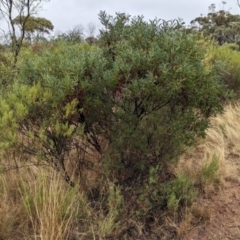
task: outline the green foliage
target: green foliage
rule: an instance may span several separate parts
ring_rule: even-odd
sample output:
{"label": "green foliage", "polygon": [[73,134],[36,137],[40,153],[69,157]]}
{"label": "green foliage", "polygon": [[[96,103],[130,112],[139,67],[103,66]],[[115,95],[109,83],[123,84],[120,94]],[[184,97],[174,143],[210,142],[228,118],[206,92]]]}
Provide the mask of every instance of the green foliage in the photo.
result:
{"label": "green foliage", "polygon": [[176,211],[180,208],[179,207],[183,206],[187,204],[191,204],[194,199],[197,195],[197,191],[194,189],[194,185],[191,179],[188,177],[184,175],[179,175],[174,179],[165,184],[164,189],[165,194],[167,198],[167,208],[170,210]]}
{"label": "green foliage", "polygon": [[213,46],[210,52],[209,57],[209,61],[222,63],[223,68],[222,66],[221,72],[223,81],[227,88],[235,92],[239,97],[240,85],[240,54],[238,50],[237,52],[237,47],[236,45],[228,44],[224,44],[224,45],[220,47],[216,46]]}
{"label": "green foliage", "polygon": [[24,29],[25,33],[25,42],[27,42],[31,44],[33,40],[36,42],[40,41],[40,40],[44,39],[43,35],[46,34],[50,34],[50,31],[52,31],[54,27],[52,23],[48,20],[44,18],[29,16],[28,17],[24,16],[19,16],[14,19],[13,20],[13,24],[17,25],[21,28],[19,29]]}
{"label": "green foliage", "polygon": [[[184,145],[191,145],[196,137],[204,136],[204,131],[208,125],[208,116],[221,111],[222,107],[219,102],[219,97],[222,93],[217,66],[206,66],[203,62],[205,50],[197,43],[198,37],[178,30],[178,23],[163,24],[157,21],[147,23],[140,17],[134,18],[130,23],[124,14],[120,14],[113,18],[101,13],[101,20],[107,31],[102,31],[99,43],[107,60],[108,71],[104,72],[103,79],[106,83],[101,86],[109,91],[110,95],[106,98],[98,88],[94,94],[98,95],[97,99],[105,103],[102,111],[110,111],[106,106],[113,101],[116,106],[114,114],[118,121],[113,120],[109,127],[112,132],[111,141],[119,152],[119,161],[125,162],[125,166],[131,165],[131,169],[137,168],[143,170],[148,167],[148,159],[153,158],[153,162],[168,161],[178,155]],[[104,113],[107,117],[112,113]],[[89,111],[93,112],[90,105]],[[124,154],[121,149],[125,149]],[[99,121],[102,118],[98,116]]]}
{"label": "green foliage", "polygon": [[119,217],[122,212],[123,212],[122,207],[123,200],[120,187],[116,186],[112,183],[110,183],[109,186],[108,191],[109,191],[107,199],[107,207],[106,205],[107,210],[107,214],[101,214],[98,218],[96,222],[97,222],[97,228],[96,230],[100,236],[104,237],[109,235],[110,234],[116,229],[119,227]]}
{"label": "green foliage", "polygon": [[11,82],[12,76],[12,67],[11,69],[12,60],[10,55],[7,51],[1,50],[0,51],[0,91],[1,95],[4,94],[5,91],[7,87],[12,81]]}
{"label": "green foliage", "polygon": [[[7,130],[1,133],[3,140],[1,143],[1,150],[11,146],[18,147],[24,151],[38,157],[39,160],[44,160],[57,169],[65,172],[65,154],[70,151],[73,143],[78,141],[73,139],[76,136],[81,136],[83,129],[83,124],[77,124],[76,122],[82,109],[76,109],[76,101],[75,96],[66,99],[66,95],[76,86],[78,80],[77,76],[85,67],[83,63],[86,53],[83,54],[83,58],[79,60],[79,54],[84,47],[75,46],[77,47],[64,48],[64,50],[54,47],[50,53],[47,48],[43,55],[33,54],[28,49],[21,54],[22,58],[18,66],[20,70],[18,78],[12,86],[8,93],[0,100],[1,110],[1,128]],[[69,58],[68,64],[64,61]],[[75,61],[73,66],[72,61]]]}
{"label": "green foliage", "polygon": [[131,207],[135,210],[134,214],[139,217],[145,216],[145,215],[153,209],[158,210],[165,206],[164,205],[164,194],[161,193],[162,185],[160,184],[159,177],[160,168],[159,166],[155,167],[152,166],[149,168],[148,179],[145,179],[145,182],[140,185],[136,186],[136,192],[137,198],[136,203],[137,201],[137,206]]}
{"label": "green foliage", "polygon": [[4,96],[0,100],[0,122],[1,150],[17,147],[28,154],[36,156],[38,160],[49,164],[64,175],[67,182],[73,185],[66,167],[71,160],[71,153],[75,152],[79,154],[77,163],[80,170],[86,166],[88,161],[86,155],[93,152],[98,155],[100,169],[95,170],[101,173],[99,178],[115,182],[117,188],[110,192],[118,202],[116,203],[109,197],[109,210],[117,209],[102,231],[112,231],[112,224],[120,214],[118,210],[120,203],[124,204],[124,214],[136,213],[138,207],[142,209],[139,215],[145,215],[163,207],[162,201],[168,196],[169,208],[174,208],[189,200],[186,195],[190,193],[191,184],[185,177],[179,177],[170,184],[171,191],[162,191],[161,187],[172,178],[164,177],[168,171],[169,164],[183,152],[186,146],[190,146],[195,143],[196,138],[205,136],[205,131],[209,125],[209,117],[222,112],[221,99],[228,97],[220,81],[220,69],[218,64],[208,64],[205,60],[206,49],[200,43],[197,35],[187,33],[179,22],[167,22],[155,20],[150,22],[145,22],[142,16],[131,19],[123,13],[112,17],[101,11],[100,19],[105,28],[101,32],[98,45],[76,44],[66,41],[55,42],[38,53],[33,53],[31,49],[25,49],[17,66],[19,71],[14,82]]}
{"label": "green foliage", "polygon": [[211,36],[221,45],[225,43],[235,43],[240,44],[239,32],[240,28],[240,15],[238,15],[232,14],[228,11],[223,10],[215,11],[216,7],[213,3],[209,8],[209,12],[206,16],[202,16],[198,17],[191,21],[192,26],[193,27],[191,28],[204,33],[204,35],[209,37]]}
{"label": "green foliage", "polygon": [[21,26],[24,22],[25,26],[25,31],[31,33],[32,33],[36,31],[43,33],[47,33],[49,34],[51,30],[53,30],[54,27],[50,21],[44,18],[36,18],[32,16],[26,18],[25,16],[20,16],[22,17],[16,17],[13,21],[14,24],[19,25]]}

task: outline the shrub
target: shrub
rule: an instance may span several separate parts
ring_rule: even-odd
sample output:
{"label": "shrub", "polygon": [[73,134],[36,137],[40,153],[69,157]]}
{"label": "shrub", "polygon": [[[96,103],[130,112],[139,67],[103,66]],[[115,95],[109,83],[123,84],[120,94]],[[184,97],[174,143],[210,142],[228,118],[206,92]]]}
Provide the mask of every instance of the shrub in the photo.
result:
{"label": "shrub", "polygon": [[[65,44],[61,42],[61,47],[48,48],[40,53],[32,55],[31,59],[22,57],[18,64],[19,72],[14,83],[4,98],[0,98],[0,123],[1,149],[4,150],[10,147],[19,149],[44,161],[63,173],[66,180],[72,185],[66,166],[71,161],[73,152],[80,154],[75,163],[80,172],[84,168],[92,167],[99,175],[97,184],[101,185],[100,179],[104,178],[120,187],[125,205],[123,214],[134,215],[137,209],[144,200],[144,216],[159,207],[163,192],[161,190],[162,184],[173,179],[167,177],[169,163],[176,159],[184,150],[186,146],[194,144],[196,138],[205,136],[205,131],[209,125],[209,117],[222,112],[221,99],[227,95],[220,81],[219,67],[217,64],[207,65],[205,59],[205,49],[198,41],[198,36],[185,32],[180,23],[154,20],[149,23],[144,21],[142,17],[130,19],[124,14],[119,14],[115,17],[109,16],[104,12],[100,12],[100,19],[104,27],[100,34],[98,46]],[[89,154],[98,153],[97,157],[93,162],[89,161]],[[176,200],[180,197],[175,194],[172,199]],[[100,191],[104,189],[98,186]]]}
{"label": "shrub", "polygon": [[194,188],[194,183],[187,176],[181,175],[179,175],[174,179],[165,184],[165,189],[164,187],[165,194],[167,198],[167,206],[169,210],[174,210],[174,211],[178,210],[181,206],[183,206],[187,204],[191,204],[196,196],[197,196],[197,192]]}
{"label": "shrub", "polygon": [[236,50],[238,50],[238,45],[230,44],[225,44],[221,46],[214,46],[212,49],[210,53],[210,57],[208,58],[212,61],[219,62],[223,65],[221,72],[223,81],[227,88],[235,92],[237,97],[239,96],[240,90],[240,52]]}
{"label": "shrub", "polygon": [[10,54],[6,52],[1,49],[0,50],[0,91],[1,95],[4,94],[5,90],[7,87],[12,81],[12,73],[11,62],[11,58]]}

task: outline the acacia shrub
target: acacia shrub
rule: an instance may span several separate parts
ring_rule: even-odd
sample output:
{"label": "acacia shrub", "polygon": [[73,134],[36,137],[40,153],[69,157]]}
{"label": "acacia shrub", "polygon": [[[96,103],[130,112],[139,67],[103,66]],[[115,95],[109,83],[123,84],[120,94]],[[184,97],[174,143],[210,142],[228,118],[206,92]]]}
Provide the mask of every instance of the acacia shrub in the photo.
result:
{"label": "acacia shrub", "polygon": [[[204,61],[206,51],[198,42],[199,38],[195,35],[186,33],[182,27],[181,23],[175,22],[163,22],[156,20],[149,23],[144,21],[142,16],[131,20],[124,14],[119,14],[115,17],[107,16],[105,12],[101,12],[100,17],[102,24],[106,27],[101,32],[99,43],[107,62],[108,69],[102,76],[104,84],[101,83],[104,88],[101,92],[98,84],[98,89],[91,88],[97,99],[102,100],[102,108],[106,110],[103,105],[111,101],[114,106],[114,120],[108,125],[109,139],[114,149],[114,154],[118,152],[118,163],[125,169],[131,169],[130,177],[135,169],[145,171],[152,164],[166,163],[179,155],[185,146],[192,145],[198,137],[204,137],[205,131],[209,124],[209,117],[222,111],[220,100],[225,94],[220,79],[219,68],[216,64],[207,66]],[[89,112],[94,106],[89,106]]]}
{"label": "acacia shrub", "polygon": [[[92,46],[82,44],[76,45],[60,42],[58,47],[43,49],[39,54],[26,51],[22,54],[18,64],[19,71],[13,84],[4,97],[0,97],[0,122],[1,150],[11,147],[17,147],[54,167],[55,169],[64,173],[66,180],[73,186],[66,169],[66,162],[71,161],[70,154],[73,148],[83,150],[87,147],[99,154],[98,164],[92,165],[105,181],[98,181],[100,193],[104,187],[100,185],[109,180],[122,189],[124,209],[121,214],[145,216],[166,206],[171,193],[165,194],[161,186],[174,178],[168,165],[179,156],[187,146],[194,144],[196,139],[205,136],[205,131],[209,125],[209,118],[223,110],[221,99],[226,97],[226,91],[221,83],[219,66],[215,63],[210,65],[205,62],[206,49],[198,42],[198,36],[187,33],[180,22],[151,21],[147,22],[141,17],[131,18],[124,14],[117,14],[116,17],[109,16],[104,12],[100,12],[100,19],[104,27],[100,33],[98,45]],[[88,161],[83,153],[76,163],[86,167]],[[19,141],[19,131],[24,137],[23,141]]]}
{"label": "acacia shrub", "polygon": [[42,161],[53,167],[58,171],[62,172],[68,182],[73,185],[68,174],[66,168],[67,163],[71,161],[69,155],[71,151],[84,151],[83,124],[78,122],[78,116],[81,112],[81,108],[77,107],[78,103],[78,98],[75,92],[78,87],[79,77],[84,73],[85,63],[85,59],[95,54],[94,48],[90,51],[88,45],[69,45],[65,43],[59,43],[50,48],[48,46],[39,53],[34,52],[31,48],[26,48],[22,52],[17,66],[19,70],[14,81],[8,89],[5,89],[5,95],[0,98],[1,111],[1,129],[5,131],[1,132],[2,139],[0,149],[4,151],[10,148],[22,151],[32,159],[32,155],[36,157],[38,163]]}
{"label": "acacia shrub", "polygon": [[[176,21],[168,22],[156,20],[147,22],[141,17],[131,18],[122,12],[115,17],[109,16],[104,12],[100,12],[100,19],[104,27],[100,33],[98,46],[101,50],[101,57],[95,59],[96,63],[82,83],[84,83],[84,94],[83,105],[85,126],[92,136],[101,136],[109,142],[107,150],[101,149],[100,143],[92,142],[101,154],[104,171],[108,177],[123,187],[122,192],[128,205],[126,212],[139,213],[139,209],[145,209],[140,215],[148,214],[155,209],[164,207],[168,201],[161,189],[163,185],[174,177],[169,168],[169,164],[178,158],[181,153],[189,146],[193,145],[198,137],[205,137],[205,131],[209,125],[209,118],[214,115],[223,111],[222,100],[226,98],[228,94],[221,80],[220,67],[217,63],[208,64],[205,60],[207,48],[200,44],[200,36],[188,33],[184,29],[182,24]],[[133,198],[137,200],[133,204]]]}

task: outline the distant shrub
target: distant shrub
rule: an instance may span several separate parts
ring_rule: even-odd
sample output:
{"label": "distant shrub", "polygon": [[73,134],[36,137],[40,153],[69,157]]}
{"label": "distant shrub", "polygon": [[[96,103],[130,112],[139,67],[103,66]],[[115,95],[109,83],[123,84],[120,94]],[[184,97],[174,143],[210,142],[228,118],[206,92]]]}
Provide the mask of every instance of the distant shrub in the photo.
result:
{"label": "distant shrub", "polygon": [[222,68],[221,72],[223,81],[227,88],[235,92],[237,96],[238,97],[239,97],[240,91],[240,52],[238,51],[239,47],[238,45],[234,44],[225,44],[222,46],[217,46],[213,47],[211,51],[210,56],[211,61],[219,62],[222,64]]}

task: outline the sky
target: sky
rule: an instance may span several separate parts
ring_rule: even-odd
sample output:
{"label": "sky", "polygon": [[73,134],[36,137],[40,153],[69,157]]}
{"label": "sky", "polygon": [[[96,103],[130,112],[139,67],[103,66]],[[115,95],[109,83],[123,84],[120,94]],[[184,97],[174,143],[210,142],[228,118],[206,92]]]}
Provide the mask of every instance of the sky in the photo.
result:
{"label": "sky", "polygon": [[[117,12],[123,12],[131,15],[132,16],[143,15],[146,20],[152,20],[156,18],[160,19],[169,20],[178,18],[182,18],[188,26],[189,22],[202,14],[208,14],[208,8],[212,3],[216,4],[217,10],[219,10],[223,8],[222,0],[51,0],[44,4],[41,12],[39,12],[38,16],[46,18],[51,21],[54,26],[54,32],[65,32],[72,29],[77,25],[81,25],[86,28],[90,22],[95,25],[97,29],[101,29],[101,23],[99,22],[98,15],[101,10],[107,12],[107,14],[113,15]],[[240,9],[235,2],[238,0],[225,0],[224,10],[228,10],[232,13],[236,14],[240,14]],[[95,34],[97,35],[98,31],[96,30]]]}
{"label": "sky", "polygon": [[[53,23],[55,31],[67,31],[80,24],[87,28],[89,23],[93,23],[98,30],[102,27],[98,19],[98,15],[101,10],[105,10],[108,14],[113,15],[117,12],[124,12],[129,14],[132,16],[143,15],[147,21],[149,19],[160,18],[166,20],[181,18],[188,24],[192,20],[202,14],[208,14],[208,8],[212,3],[216,4],[217,9],[222,9],[223,5],[221,0],[50,0],[50,2],[44,4],[43,8],[39,15],[48,19]],[[235,2],[238,0],[225,0],[224,10],[229,10],[231,13],[240,14],[240,9]]]}

